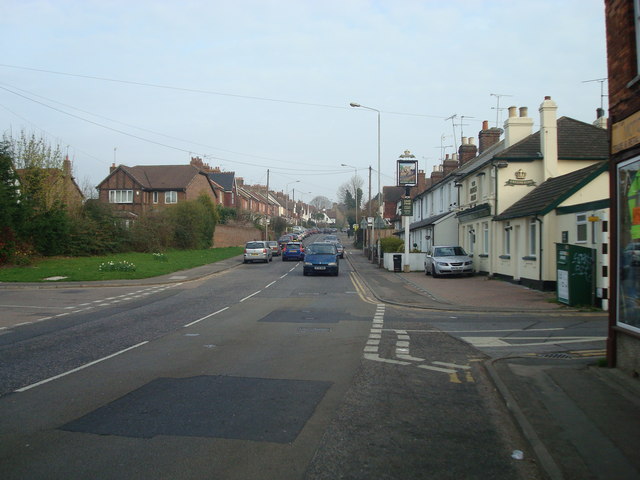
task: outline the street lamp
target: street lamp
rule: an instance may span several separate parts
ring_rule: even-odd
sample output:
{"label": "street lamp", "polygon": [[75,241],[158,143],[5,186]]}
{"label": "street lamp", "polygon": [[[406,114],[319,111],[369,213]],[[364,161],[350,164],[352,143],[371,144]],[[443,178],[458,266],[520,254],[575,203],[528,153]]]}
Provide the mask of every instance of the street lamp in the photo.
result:
{"label": "street lamp", "polygon": [[[383,214],[382,207],[381,184],[380,176],[381,174],[381,163],[380,140],[380,118],[381,114],[380,110],[362,105],[355,102],[351,102],[349,106],[356,108],[361,108],[377,112],[377,168],[378,204],[378,213],[382,218]],[[372,238],[374,237],[375,221],[372,227]],[[379,263],[380,251],[380,246],[378,242],[378,261]]]}
{"label": "street lamp", "polygon": [[[358,224],[358,205],[359,207],[358,199],[358,188],[354,181],[355,199],[356,206],[355,211],[355,223]],[[344,167],[353,168],[354,170],[354,176],[358,177],[357,176],[357,168],[351,165],[345,164],[344,163],[340,165]]]}
{"label": "street lamp", "polygon": [[300,181],[301,180],[296,180],[285,184],[285,213],[287,217],[289,217],[288,202],[288,186],[294,183],[299,183]]}

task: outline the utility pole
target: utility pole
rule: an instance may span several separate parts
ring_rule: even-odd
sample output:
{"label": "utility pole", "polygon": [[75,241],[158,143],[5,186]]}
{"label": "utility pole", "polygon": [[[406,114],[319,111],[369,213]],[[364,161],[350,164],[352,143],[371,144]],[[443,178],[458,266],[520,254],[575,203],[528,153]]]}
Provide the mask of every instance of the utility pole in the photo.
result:
{"label": "utility pole", "polygon": [[269,192],[269,176],[270,172],[268,168],[267,171],[266,190],[267,208],[265,224],[265,240],[268,241],[269,239],[269,225],[270,213]]}

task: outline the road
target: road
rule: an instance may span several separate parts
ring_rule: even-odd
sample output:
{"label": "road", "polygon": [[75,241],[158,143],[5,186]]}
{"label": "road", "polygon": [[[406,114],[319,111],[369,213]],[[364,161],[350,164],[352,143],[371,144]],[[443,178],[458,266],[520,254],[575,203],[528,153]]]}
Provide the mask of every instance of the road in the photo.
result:
{"label": "road", "polygon": [[[0,335],[0,477],[4,479],[73,478],[269,479],[402,478],[540,478],[534,463],[513,461],[512,451],[526,448],[485,373],[482,361],[505,350],[499,340],[528,352],[541,351],[533,341],[504,340],[505,336],[576,336],[597,336],[597,322],[587,327],[573,319],[491,317],[468,313],[426,312],[381,304],[369,297],[347,262],[342,262],[339,277],[303,277],[301,264],[275,258],[272,263],[242,265],[210,278],[162,286],[0,291],[3,313]],[[532,321],[549,330],[533,332]]]}

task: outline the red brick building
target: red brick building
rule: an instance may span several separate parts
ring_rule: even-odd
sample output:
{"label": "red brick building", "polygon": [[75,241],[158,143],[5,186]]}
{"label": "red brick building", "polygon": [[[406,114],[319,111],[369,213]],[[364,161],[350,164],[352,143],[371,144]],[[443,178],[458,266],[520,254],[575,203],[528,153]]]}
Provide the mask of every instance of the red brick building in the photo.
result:
{"label": "red brick building", "polygon": [[610,171],[611,216],[610,221],[611,246],[610,257],[611,278],[610,295],[611,299],[609,336],[607,346],[609,364],[636,377],[640,374],[640,0],[605,0],[607,43],[611,158]]}
{"label": "red brick building", "polygon": [[210,180],[206,173],[195,166],[189,165],[138,166],[130,167],[123,165],[118,166],[112,165],[110,173],[97,187],[99,191],[99,201],[113,205],[119,211],[133,219],[148,211],[185,201],[194,200],[203,193],[211,198],[214,204],[221,204],[223,192],[221,187]]}

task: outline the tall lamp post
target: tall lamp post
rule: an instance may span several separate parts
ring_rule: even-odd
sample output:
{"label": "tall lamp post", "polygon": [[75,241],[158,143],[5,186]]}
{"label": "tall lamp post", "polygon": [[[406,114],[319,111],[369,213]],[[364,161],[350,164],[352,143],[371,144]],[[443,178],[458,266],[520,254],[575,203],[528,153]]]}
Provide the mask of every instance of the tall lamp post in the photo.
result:
{"label": "tall lamp post", "polygon": [[[356,108],[361,108],[373,111],[377,113],[377,175],[378,197],[378,210],[377,214],[382,218],[382,208],[381,185],[380,174],[381,176],[381,163],[380,140],[380,120],[381,114],[380,110],[362,105],[355,102],[351,102],[349,106]],[[380,245],[378,240],[378,263],[380,260]],[[375,219],[372,228],[372,238],[374,237]]]}
{"label": "tall lamp post", "polygon": [[[355,223],[358,224],[358,209],[359,205],[358,200],[358,189],[357,184],[356,186],[354,181],[355,199],[356,206],[355,211]],[[340,165],[344,167],[353,168],[354,170],[354,176],[358,177],[357,176],[357,168],[351,165],[345,164],[344,163]]]}
{"label": "tall lamp post", "polygon": [[288,203],[288,186],[294,183],[299,183],[300,181],[301,180],[296,180],[285,184],[285,194],[286,192],[285,200],[286,198],[285,205],[285,213],[287,217],[289,216]]}

